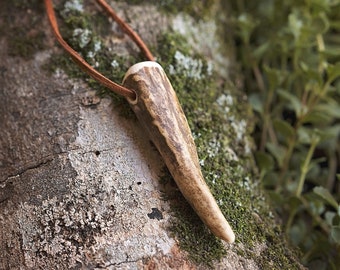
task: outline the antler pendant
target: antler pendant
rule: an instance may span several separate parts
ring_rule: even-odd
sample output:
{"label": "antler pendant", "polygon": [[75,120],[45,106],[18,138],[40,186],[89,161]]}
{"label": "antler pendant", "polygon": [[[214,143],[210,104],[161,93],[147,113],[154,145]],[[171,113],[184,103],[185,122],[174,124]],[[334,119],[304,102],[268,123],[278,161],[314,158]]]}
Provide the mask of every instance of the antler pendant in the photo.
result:
{"label": "antler pendant", "polygon": [[136,99],[132,100],[128,98],[129,103],[146,132],[157,148],[164,160],[177,185],[184,196],[191,205],[202,220],[216,236],[230,243],[234,242],[235,236],[231,228],[223,215],[203,178],[194,141],[186,118],[180,105],[177,97],[164,71],[160,65],[155,62],[141,62],[130,67],[125,76],[123,83],[125,87],[136,91]]}

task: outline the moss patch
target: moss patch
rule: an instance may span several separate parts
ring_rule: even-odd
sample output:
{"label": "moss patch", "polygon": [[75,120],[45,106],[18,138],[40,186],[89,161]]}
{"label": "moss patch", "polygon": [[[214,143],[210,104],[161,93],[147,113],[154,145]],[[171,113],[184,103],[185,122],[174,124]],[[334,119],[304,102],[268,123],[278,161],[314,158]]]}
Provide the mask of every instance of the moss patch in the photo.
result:
{"label": "moss patch", "polygon": [[43,41],[45,37],[43,33],[39,32],[31,34],[28,34],[25,29],[24,29],[17,27],[11,27],[11,28],[10,32],[15,33],[15,35],[11,34],[12,35],[9,40],[8,45],[9,51],[9,55],[22,57],[26,59],[30,59],[36,52],[41,50],[44,48]]}
{"label": "moss patch", "polygon": [[[36,0],[18,0],[14,1],[1,1],[0,6],[0,12],[1,16],[0,25],[0,35],[5,36],[8,42],[8,51],[9,55],[22,57],[26,59],[32,58],[35,53],[43,49],[45,36],[41,30],[41,17],[43,17],[43,2]],[[20,15],[16,17],[21,19],[17,21],[13,20],[10,14],[14,14],[15,13],[20,13]],[[34,12],[31,11],[34,6]]]}
{"label": "moss patch", "polygon": [[[273,226],[276,222],[267,201],[262,193],[262,189],[258,182],[251,155],[248,148],[252,146],[242,138],[249,138],[253,126],[248,121],[246,127],[242,124],[244,119],[251,120],[251,113],[249,107],[244,103],[245,97],[234,86],[218,77],[210,69],[204,58],[190,51],[190,48],[183,37],[177,34],[169,32],[160,37],[158,51],[161,55],[160,61],[165,69],[181,102],[195,139],[202,168],[203,174],[222,211],[236,233],[237,243],[242,243],[246,249],[236,248],[242,256],[254,259],[262,269],[274,269],[280,265],[285,265],[284,269],[298,269],[299,267],[295,262],[293,255],[287,256],[287,247],[278,226]],[[221,259],[227,251],[223,247],[221,241],[213,236],[204,226],[198,217],[179,193],[170,197],[182,198],[181,204],[173,202],[176,219],[172,225],[172,230],[180,241],[181,248],[188,251],[191,257],[196,263],[211,265],[213,261]],[[182,70],[183,60],[189,69],[196,69],[198,73],[189,75],[184,72],[177,73],[176,70]],[[265,243],[266,247],[260,256],[255,256],[253,251],[260,243]],[[237,152],[236,159],[229,151]],[[243,132],[241,140],[239,137],[239,132]],[[197,63],[201,63],[198,70]]]}

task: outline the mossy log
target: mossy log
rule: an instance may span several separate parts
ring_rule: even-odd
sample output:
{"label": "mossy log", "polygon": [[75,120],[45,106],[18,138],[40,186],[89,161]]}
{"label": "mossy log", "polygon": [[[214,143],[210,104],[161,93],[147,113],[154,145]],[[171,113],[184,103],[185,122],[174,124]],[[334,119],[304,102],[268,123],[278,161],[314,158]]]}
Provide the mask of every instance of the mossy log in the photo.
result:
{"label": "mossy log", "polygon": [[[252,114],[241,86],[232,56],[233,50],[228,23],[228,5],[223,1],[204,1],[200,4],[181,6],[180,1],[108,1],[118,12],[145,40],[167,72],[186,114],[195,139],[203,173],[221,209],[236,233],[236,241],[232,246],[222,242],[209,232],[179,192],[155,147],[151,144],[126,101],[110,95],[80,71],[56,43],[46,17],[42,0],[17,0],[0,2],[0,269],[209,269],[301,269],[298,259],[284,239],[277,219],[261,189],[252,155]],[[137,49],[122,33],[114,23],[108,21],[94,1],[55,1],[63,32],[73,46],[77,47],[87,60],[117,81],[121,80],[128,67],[141,59]]]}

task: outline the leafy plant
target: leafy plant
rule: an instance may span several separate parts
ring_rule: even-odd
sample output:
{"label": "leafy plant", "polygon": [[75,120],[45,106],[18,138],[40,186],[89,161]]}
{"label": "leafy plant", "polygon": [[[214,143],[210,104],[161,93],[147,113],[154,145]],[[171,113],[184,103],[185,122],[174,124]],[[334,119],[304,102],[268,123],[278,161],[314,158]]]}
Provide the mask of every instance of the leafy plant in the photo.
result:
{"label": "leafy plant", "polygon": [[259,168],[262,181],[272,198],[278,213],[282,216],[286,233],[292,244],[299,246],[303,253],[302,262],[312,269],[340,269],[340,215],[339,196],[340,190],[339,171],[340,147],[339,143],[340,125],[340,14],[340,0],[315,0],[281,1],[259,0],[255,1],[231,1],[239,61],[244,75],[245,87],[249,93],[249,99],[257,116],[257,131],[254,135],[258,146],[258,151],[255,155]]}

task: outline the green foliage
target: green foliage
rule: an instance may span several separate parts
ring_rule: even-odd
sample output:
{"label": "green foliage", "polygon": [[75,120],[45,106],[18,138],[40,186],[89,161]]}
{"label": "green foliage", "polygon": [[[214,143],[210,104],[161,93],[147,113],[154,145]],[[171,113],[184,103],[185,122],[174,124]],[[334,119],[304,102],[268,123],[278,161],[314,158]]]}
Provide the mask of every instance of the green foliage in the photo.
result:
{"label": "green foliage", "polygon": [[238,55],[245,78],[245,83],[250,102],[257,117],[257,132],[254,134],[258,145],[258,151],[255,155],[264,186],[269,190],[278,211],[282,217],[286,232],[292,243],[300,247],[303,253],[302,262],[313,269],[317,265],[318,269],[340,269],[340,183],[336,175],[339,171],[340,147],[339,143],[340,125],[340,38],[340,0],[316,0],[282,1],[260,0],[257,1],[232,1],[233,21],[236,30],[235,34],[238,44]]}

